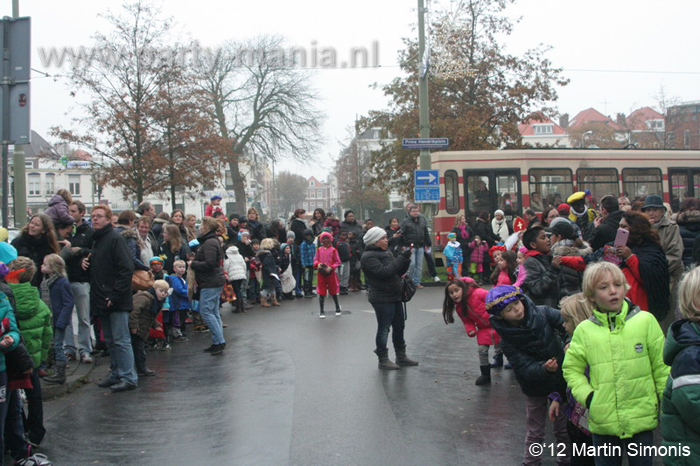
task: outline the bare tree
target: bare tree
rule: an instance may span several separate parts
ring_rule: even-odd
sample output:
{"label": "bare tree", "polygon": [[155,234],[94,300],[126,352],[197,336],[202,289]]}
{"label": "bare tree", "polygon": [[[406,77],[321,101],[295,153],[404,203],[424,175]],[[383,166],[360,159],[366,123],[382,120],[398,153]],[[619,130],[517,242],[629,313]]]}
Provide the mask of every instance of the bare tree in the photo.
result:
{"label": "bare tree", "polygon": [[262,36],[243,43],[226,43],[208,62],[202,71],[199,85],[204,102],[221,135],[230,145],[223,155],[229,167],[236,198],[236,211],[245,211],[245,175],[241,171],[241,162],[253,164],[259,159],[273,162],[283,157],[290,157],[301,162],[308,162],[312,160],[320,142],[319,137],[322,115],[314,106],[318,98],[310,83],[310,76],[306,71],[296,68],[284,56],[283,41],[280,37]]}
{"label": "bare tree", "polygon": [[276,189],[278,193],[279,206],[285,216],[297,208],[300,208],[302,203],[306,199],[308,184],[307,179],[300,175],[291,173],[286,171],[279,172],[276,182]]}

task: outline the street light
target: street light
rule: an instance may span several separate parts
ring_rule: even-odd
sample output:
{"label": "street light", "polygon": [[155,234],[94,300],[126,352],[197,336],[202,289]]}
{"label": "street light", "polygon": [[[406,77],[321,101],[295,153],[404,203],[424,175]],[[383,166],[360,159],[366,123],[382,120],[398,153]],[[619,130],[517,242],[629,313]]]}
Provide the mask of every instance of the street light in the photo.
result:
{"label": "street light", "polygon": [[585,139],[588,134],[589,136],[593,134],[593,132],[594,131],[590,130],[583,133],[582,136],[580,148],[583,148],[585,144]]}

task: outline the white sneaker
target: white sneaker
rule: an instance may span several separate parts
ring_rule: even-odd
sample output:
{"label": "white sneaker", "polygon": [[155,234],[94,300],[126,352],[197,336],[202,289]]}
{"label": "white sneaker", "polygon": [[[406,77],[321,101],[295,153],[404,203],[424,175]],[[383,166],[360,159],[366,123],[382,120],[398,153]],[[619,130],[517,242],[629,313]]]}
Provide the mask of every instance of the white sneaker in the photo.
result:
{"label": "white sneaker", "polygon": [[337,316],[341,316],[341,310],[336,310],[335,315]]}
{"label": "white sneaker", "polygon": [[81,362],[84,363],[93,363],[94,361],[91,355],[90,355],[86,353],[81,356]]}
{"label": "white sneaker", "polygon": [[434,282],[436,282],[436,283],[441,281],[439,277],[437,276],[434,277]]}
{"label": "white sneaker", "polygon": [[319,317],[319,318],[323,319],[327,317],[326,316],[324,312],[320,312]]}

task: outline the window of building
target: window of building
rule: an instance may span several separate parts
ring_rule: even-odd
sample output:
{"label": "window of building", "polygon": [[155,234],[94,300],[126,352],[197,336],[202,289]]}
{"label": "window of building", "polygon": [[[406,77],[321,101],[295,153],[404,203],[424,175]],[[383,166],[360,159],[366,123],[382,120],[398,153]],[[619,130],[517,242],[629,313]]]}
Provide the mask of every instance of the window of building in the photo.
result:
{"label": "window of building", "polygon": [[662,185],[662,176],[660,168],[626,168],[622,170],[622,185],[623,191],[628,193],[628,198],[633,199],[637,197],[650,195],[654,194],[663,196]]}
{"label": "window of building", "polygon": [[674,132],[668,132],[666,136],[667,136],[667,142],[666,147],[669,148],[675,148],[675,136]]}
{"label": "window of building", "polygon": [[553,133],[553,125],[551,124],[535,124],[537,125],[533,125],[534,131],[536,135],[551,134]]}
{"label": "window of building", "polygon": [[582,168],[577,171],[578,190],[581,191],[588,189],[591,193],[596,204],[603,197],[607,195],[619,196],[619,186],[617,169],[613,168]]}
{"label": "window of building", "polygon": [[534,192],[539,192],[541,195],[543,207],[554,206],[566,200],[573,192],[573,175],[571,169],[561,168],[553,168],[551,169],[531,169],[529,172],[529,187],[530,195]]}
{"label": "window of building", "polygon": [[28,196],[37,196],[41,195],[41,178],[39,173],[29,173],[28,176]]}
{"label": "window of building", "polygon": [[34,168],[34,165],[32,161],[25,161],[25,168]]}
{"label": "window of building", "polygon": [[46,189],[46,193],[48,194],[55,193],[55,174],[51,173],[47,173],[46,176],[46,184],[45,182]]}
{"label": "window of building", "polygon": [[309,198],[311,199],[315,199],[316,197],[316,192],[315,190],[311,190],[309,193]]}
{"label": "window of building", "polygon": [[322,190],[318,190],[317,193],[317,198],[321,199],[322,198],[323,198]]}
{"label": "window of building", "polygon": [[321,208],[321,209],[325,208],[323,206],[323,202],[317,202],[316,207],[317,208]]}
{"label": "window of building", "polygon": [[309,207],[311,209],[315,209],[316,207],[316,203],[314,202],[310,202]]}
{"label": "window of building", "polygon": [[308,204],[309,203],[305,202],[303,204],[303,208],[304,210],[308,210],[309,209]]}
{"label": "window of building", "polygon": [[446,202],[446,211],[450,214],[456,214],[460,211],[459,198],[458,173],[454,170],[447,170],[444,175],[445,196]]}
{"label": "window of building", "polygon": [[684,148],[690,148],[690,132],[689,130],[685,130],[684,133]]}
{"label": "window of building", "polygon": [[309,187],[310,185],[311,187],[315,186],[315,182],[314,181],[310,181],[309,183]]}
{"label": "window of building", "polygon": [[80,175],[69,175],[69,191],[71,195],[76,196],[80,196],[81,193],[80,188]]}

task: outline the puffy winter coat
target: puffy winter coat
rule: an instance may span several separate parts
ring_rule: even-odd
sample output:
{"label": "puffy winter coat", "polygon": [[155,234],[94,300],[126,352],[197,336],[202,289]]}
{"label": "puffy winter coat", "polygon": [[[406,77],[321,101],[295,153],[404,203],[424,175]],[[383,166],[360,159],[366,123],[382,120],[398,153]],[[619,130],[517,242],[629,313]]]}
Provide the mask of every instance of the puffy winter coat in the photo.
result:
{"label": "puffy winter coat", "polygon": [[693,262],[692,252],[695,239],[700,236],[700,211],[688,211],[678,214],[677,223],[679,227],[679,231],[683,242],[683,254],[682,258],[683,264],[687,267],[691,266]]}
{"label": "puffy winter coat", "polygon": [[[464,325],[467,333],[476,332],[477,342],[480,345],[495,345],[500,341],[500,337],[497,332],[493,329],[489,320],[490,316],[485,307],[486,295],[489,293],[484,288],[476,288],[469,286],[470,291],[466,298],[466,301],[463,301],[454,308]],[[475,284],[473,279],[466,277],[460,279],[469,285]]]}
{"label": "puffy winter coat", "polygon": [[53,317],[50,310],[41,299],[38,290],[29,282],[24,283],[8,283],[14,293],[17,310],[17,323],[25,345],[32,358],[35,368],[39,367],[41,363],[48,360],[49,349],[52,344],[53,333],[52,326]]}
{"label": "puffy winter coat", "polygon": [[191,264],[191,268],[195,271],[195,277],[199,288],[217,288],[225,286],[225,278],[222,267],[223,257],[223,249],[215,231],[210,231],[198,238],[199,244],[194,259]]}
{"label": "puffy winter coat", "polygon": [[554,308],[558,308],[560,299],[559,280],[559,270],[551,266],[551,257],[533,250],[527,252],[525,261],[523,263],[527,275],[522,283],[523,292],[536,304],[549,306]]}
{"label": "puffy winter coat", "polygon": [[190,308],[188,291],[187,280],[176,275],[168,275],[165,279],[170,285],[173,291],[169,298],[170,300],[170,310],[189,310]]}
{"label": "puffy winter coat", "polygon": [[74,300],[72,290],[68,279],[64,277],[60,277],[53,282],[50,288],[51,309],[53,317],[53,324],[55,328],[61,329],[65,329],[71,321],[74,304]]}
{"label": "puffy winter coat", "polygon": [[[3,325],[3,335],[10,335],[13,339],[13,343],[4,351],[10,351],[16,348],[20,342],[20,337],[19,328],[17,324],[16,318],[7,296],[0,294],[0,322],[4,324],[6,319],[7,326]],[[6,371],[5,359],[4,352],[0,352],[0,372]]]}
{"label": "puffy winter coat", "polygon": [[474,240],[468,245],[471,251],[470,258],[470,262],[480,264],[484,262],[485,257],[488,257],[488,251],[489,249],[487,241],[482,241],[478,246]]}
{"label": "puffy winter coat", "polygon": [[598,227],[594,228],[589,238],[589,243],[592,249],[595,251],[601,248],[606,244],[614,242],[619,226],[620,221],[623,215],[623,211],[618,210],[609,214]]}
{"label": "puffy winter coat", "polygon": [[652,226],[658,231],[662,249],[666,255],[668,266],[670,276],[679,278],[684,269],[682,259],[684,249],[684,245],[680,235],[678,224],[672,222],[664,216],[660,221]]}
{"label": "puffy winter coat", "polygon": [[[566,387],[561,368],[564,352],[563,348],[568,338],[563,326],[563,320],[560,313],[555,309],[545,306],[537,306],[525,295],[523,302],[525,309],[524,320],[520,326],[514,326],[495,316],[491,316],[490,321],[492,326],[500,336],[503,351],[515,371],[515,375],[523,393],[528,396],[547,396],[554,391],[565,397]],[[553,373],[546,370],[544,366],[550,358],[555,358],[559,364],[557,371]]]}
{"label": "puffy winter coat", "polygon": [[[575,399],[589,407],[589,430],[595,434],[629,438],[640,432],[654,429],[658,426],[659,402],[670,370],[663,360],[664,336],[652,313],[644,312],[626,299],[619,313],[610,314],[594,309],[592,317],[578,325],[563,363],[564,374]],[[586,366],[590,366],[589,380],[584,373]]]}
{"label": "puffy winter coat", "polygon": [[[559,299],[573,295],[582,291],[583,272],[577,270],[561,264],[558,277]],[[561,240],[552,247],[551,254],[554,257],[583,257],[587,256],[593,252],[592,248],[585,242],[582,247],[576,247],[573,240]]]}
{"label": "puffy winter coat", "polygon": [[247,269],[245,261],[239,252],[237,246],[230,246],[226,251],[226,258],[224,262],[224,268],[228,276],[228,280],[231,282],[235,280],[245,280],[246,276],[246,269]]}
{"label": "puffy winter coat", "polygon": [[664,446],[677,446],[679,442],[690,448],[691,455],[687,457],[678,456],[665,458],[665,464],[694,466],[700,463],[700,394],[700,327],[697,323],[687,320],[679,320],[670,327],[664,348],[664,362],[671,367],[670,375],[667,380],[662,399],[661,428]]}
{"label": "puffy winter coat", "polygon": [[68,204],[62,196],[55,194],[48,203],[49,207],[44,213],[49,216],[55,225],[62,223],[73,224],[74,220],[70,213]]}
{"label": "puffy winter coat", "polygon": [[419,214],[416,218],[409,216],[402,221],[401,228],[403,232],[403,246],[409,246],[412,244],[417,247],[431,246],[431,240],[426,221],[424,217]]}
{"label": "puffy winter coat", "polygon": [[302,267],[309,267],[313,266],[313,262],[315,254],[316,245],[312,241],[308,241],[305,239],[300,246],[300,262]]}
{"label": "puffy winter coat", "polygon": [[162,309],[163,305],[163,301],[157,301],[154,288],[147,291],[138,291],[133,298],[133,308],[129,316],[129,330],[136,330],[136,335],[142,339],[147,340],[149,336],[149,329],[154,326],[158,314]]}
{"label": "puffy winter coat", "polygon": [[401,282],[401,276],[405,274],[410,266],[410,251],[408,250],[395,258],[389,250],[385,251],[375,245],[369,245],[361,258],[361,267],[365,277],[369,290],[368,299],[370,303],[375,302],[400,302],[402,289]]}

